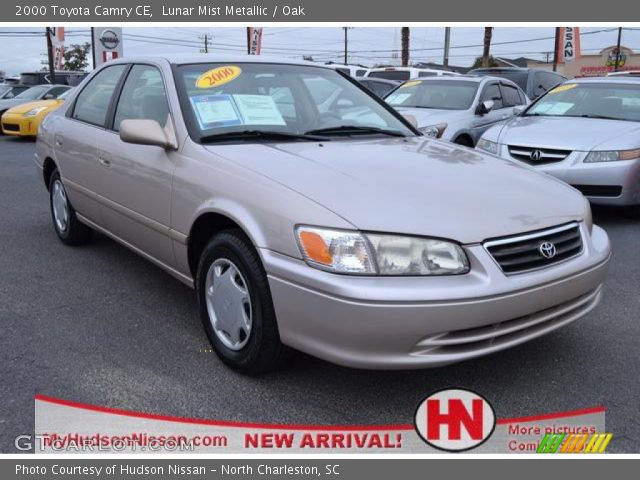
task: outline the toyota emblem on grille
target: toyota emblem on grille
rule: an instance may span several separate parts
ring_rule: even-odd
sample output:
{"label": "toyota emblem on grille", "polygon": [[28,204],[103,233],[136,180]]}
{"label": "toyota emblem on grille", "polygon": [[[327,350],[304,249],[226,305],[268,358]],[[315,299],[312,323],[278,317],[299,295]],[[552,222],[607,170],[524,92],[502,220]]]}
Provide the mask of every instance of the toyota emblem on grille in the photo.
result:
{"label": "toyota emblem on grille", "polygon": [[538,249],[541,255],[547,259],[551,259],[555,257],[556,255],[556,248],[554,244],[550,242],[543,242],[539,247]]}
{"label": "toyota emblem on grille", "polygon": [[539,161],[540,160],[542,156],[542,152],[539,150],[533,150],[532,152],[531,150],[530,156],[529,154],[531,160],[535,161]]}

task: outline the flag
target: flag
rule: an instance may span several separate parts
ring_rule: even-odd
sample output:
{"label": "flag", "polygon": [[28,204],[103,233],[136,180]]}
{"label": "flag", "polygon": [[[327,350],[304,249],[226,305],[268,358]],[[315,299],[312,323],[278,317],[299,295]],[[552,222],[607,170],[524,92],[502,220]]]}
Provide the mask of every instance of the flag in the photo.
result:
{"label": "flag", "polygon": [[580,40],[580,34],[579,27],[560,27],[560,31],[558,37],[559,44],[557,50],[558,54],[557,59],[557,63],[570,63],[581,57]]}
{"label": "flag", "polygon": [[261,27],[248,27],[249,47],[249,54],[254,55],[259,55],[261,51],[261,47],[263,28]]}

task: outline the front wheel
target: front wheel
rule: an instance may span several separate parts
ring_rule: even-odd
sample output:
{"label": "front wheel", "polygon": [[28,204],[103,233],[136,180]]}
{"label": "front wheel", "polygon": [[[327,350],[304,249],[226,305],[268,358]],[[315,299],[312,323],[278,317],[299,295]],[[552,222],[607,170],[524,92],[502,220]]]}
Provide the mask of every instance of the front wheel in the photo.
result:
{"label": "front wheel", "polygon": [[257,253],[250,242],[240,230],[226,230],[214,236],[209,242],[201,255],[196,278],[196,283],[201,319],[210,342],[214,350],[223,362],[235,369],[250,374],[262,373],[279,367],[289,356],[289,349],[280,342],[275,313],[266,274]]}
{"label": "front wheel", "polygon": [[85,244],[91,241],[93,233],[92,229],[79,221],[77,218],[76,213],[68,199],[65,187],[61,180],[59,172],[56,169],[51,176],[49,186],[51,214],[55,231],[61,241],[68,245],[80,245]]}

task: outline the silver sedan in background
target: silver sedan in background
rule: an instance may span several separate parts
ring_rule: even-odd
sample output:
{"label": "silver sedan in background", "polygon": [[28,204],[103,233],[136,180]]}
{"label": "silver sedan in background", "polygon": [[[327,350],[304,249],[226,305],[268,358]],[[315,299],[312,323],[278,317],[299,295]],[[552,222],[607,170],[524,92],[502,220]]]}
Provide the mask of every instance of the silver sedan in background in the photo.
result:
{"label": "silver sedan in background", "polygon": [[640,204],[640,78],[628,76],[613,76],[568,81],[552,90],[529,107],[519,116],[502,125],[494,127],[486,132],[478,144],[478,148],[523,163],[550,174],[568,183],[580,191],[594,203],[627,206]]}
{"label": "silver sedan in background", "polygon": [[524,93],[515,83],[501,78],[474,76],[457,76],[455,77],[436,77],[411,80],[404,83],[386,97],[386,102],[404,115],[411,115],[416,119],[418,129],[428,136],[440,138],[473,148],[482,134],[489,128],[514,116],[514,108],[524,106],[530,102]]}

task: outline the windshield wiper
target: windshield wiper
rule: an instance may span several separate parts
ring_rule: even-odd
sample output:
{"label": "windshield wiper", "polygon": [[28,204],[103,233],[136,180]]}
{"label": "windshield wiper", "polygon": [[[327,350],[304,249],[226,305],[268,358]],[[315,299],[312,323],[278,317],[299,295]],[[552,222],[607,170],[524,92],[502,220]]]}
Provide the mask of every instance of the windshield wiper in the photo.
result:
{"label": "windshield wiper", "polygon": [[586,118],[600,119],[617,120],[622,120],[624,121],[625,119],[614,117],[604,115],[592,114],[583,114],[579,117]]}
{"label": "windshield wiper", "polygon": [[272,140],[276,141],[281,140],[323,141],[330,140],[325,137],[307,134],[300,134],[285,132],[258,130],[245,130],[243,131],[234,131],[217,134],[206,135],[200,138],[200,143],[213,143],[230,141],[251,139],[260,140]]}
{"label": "windshield wiper", "polygon": [[305,132],[305,134],[314,135],[314,134],[331,135],[373,134],[379,134],[398,137],[403,137],[407,136],[401,131],[384,129],[375,127],[352,125],[341,125],[343,126],[338,126],[316,129]]}

